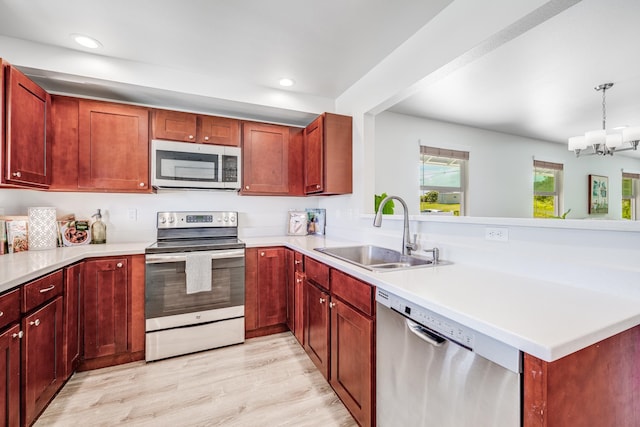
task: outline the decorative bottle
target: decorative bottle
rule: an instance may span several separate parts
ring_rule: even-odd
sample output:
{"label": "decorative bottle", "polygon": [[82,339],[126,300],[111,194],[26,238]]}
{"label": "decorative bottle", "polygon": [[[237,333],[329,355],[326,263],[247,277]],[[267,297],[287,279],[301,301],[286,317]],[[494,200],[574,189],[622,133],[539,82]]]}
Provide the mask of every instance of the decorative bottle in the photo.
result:
{"label": "decorative bottle", "polygon": [[98,209],[96,214],[91,216],[95,219],[91,226],[91,244],[106,244],[106,226],[102,219],[101,211],[102,210]]}

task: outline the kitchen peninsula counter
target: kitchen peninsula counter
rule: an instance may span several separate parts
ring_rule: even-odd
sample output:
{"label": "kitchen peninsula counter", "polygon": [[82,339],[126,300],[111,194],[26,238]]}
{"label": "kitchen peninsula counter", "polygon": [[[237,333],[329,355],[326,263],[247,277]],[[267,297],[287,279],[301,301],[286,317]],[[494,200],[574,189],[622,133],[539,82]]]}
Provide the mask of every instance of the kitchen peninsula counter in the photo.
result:
{"label": "kitchen peninsula counter", "polygon": [[[388,291],[545,361],[551,362],[640,324],[640,300],[624,297],[568,285],[485,269],[459,263],[397,271],[373,272],[316,251],[316,247],[357,245],[361,243],[315,236],[275,236],[271,237],[242,237],[248,247],[286,246],[384,290]],[[75,262],[94,257],[142,254],[150,242],[69,247],[42,251],[31,251],[0,256],[0,292],[4,292],[31,280]]]}

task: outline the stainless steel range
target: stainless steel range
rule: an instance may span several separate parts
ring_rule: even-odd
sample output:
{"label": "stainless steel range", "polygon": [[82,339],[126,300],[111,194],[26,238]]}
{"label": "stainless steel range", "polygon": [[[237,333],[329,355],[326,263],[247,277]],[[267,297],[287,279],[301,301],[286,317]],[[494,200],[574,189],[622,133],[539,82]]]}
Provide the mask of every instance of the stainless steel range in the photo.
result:
{"label": "stainless steel range", "polygon": [[146,360],[151,361],[214,348],[244,342],[244,290],[245,244],[238,239],[238,212],[216,211],[194,212],[157,212],[157,242],[146,249],[145,313],[146,325]]}

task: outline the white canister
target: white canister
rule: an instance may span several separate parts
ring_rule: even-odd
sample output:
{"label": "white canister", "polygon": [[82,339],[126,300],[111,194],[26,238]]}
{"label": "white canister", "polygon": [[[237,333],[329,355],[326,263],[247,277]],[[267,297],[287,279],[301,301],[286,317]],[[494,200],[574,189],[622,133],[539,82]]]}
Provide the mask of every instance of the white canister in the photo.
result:
{"label": "white canister", "polygon": [[29,250],[43,250],[56,248],[58,231],[56,216],[56,209],[52,207],[32,207],[28,209],[28,240]]}

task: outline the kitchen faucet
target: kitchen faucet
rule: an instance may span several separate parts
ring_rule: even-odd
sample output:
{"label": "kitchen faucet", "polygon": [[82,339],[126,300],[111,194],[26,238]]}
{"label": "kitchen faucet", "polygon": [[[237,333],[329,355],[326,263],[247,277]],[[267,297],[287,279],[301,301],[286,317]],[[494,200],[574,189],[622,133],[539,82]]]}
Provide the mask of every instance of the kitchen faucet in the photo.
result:
{"label": "kitchen faucet", "polygon": [[396,199],[402,204],[404,212],[404,227],[403,232],[402,251],[403,255],[411,255],[411,250],[416,250],[418,246],[415,242],[411,242],[409,230],[409,226],[408,209],[406,204],[404,200],[397,196],[387,196],[381,201],[373,223],[375,227],[381,227],[383,209],[387,202],[392,199]]}

